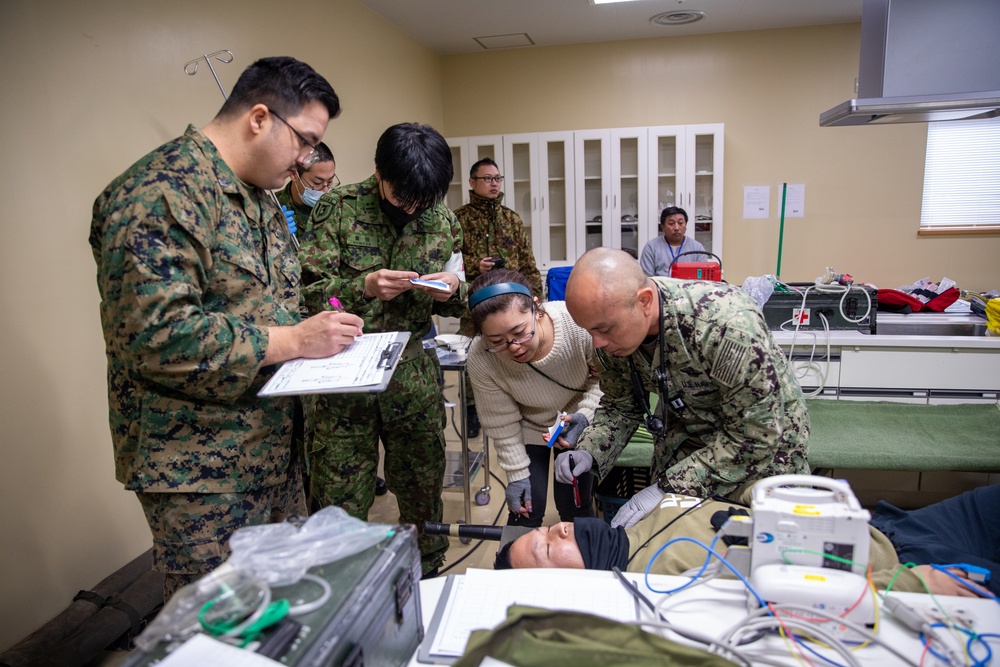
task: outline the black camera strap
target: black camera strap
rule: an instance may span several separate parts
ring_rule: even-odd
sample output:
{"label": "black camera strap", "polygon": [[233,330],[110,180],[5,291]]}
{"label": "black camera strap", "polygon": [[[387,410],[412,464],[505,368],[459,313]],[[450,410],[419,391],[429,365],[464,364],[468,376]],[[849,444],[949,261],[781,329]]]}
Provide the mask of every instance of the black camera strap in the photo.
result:
{"label": "black camera strap", "polygon": [[588,389],[577,389],[569,387],[548,375],[535,366],[531,362],[527,362],[527,366],[528,366],[537,373],[566,390],[578,393],[586,393]]}

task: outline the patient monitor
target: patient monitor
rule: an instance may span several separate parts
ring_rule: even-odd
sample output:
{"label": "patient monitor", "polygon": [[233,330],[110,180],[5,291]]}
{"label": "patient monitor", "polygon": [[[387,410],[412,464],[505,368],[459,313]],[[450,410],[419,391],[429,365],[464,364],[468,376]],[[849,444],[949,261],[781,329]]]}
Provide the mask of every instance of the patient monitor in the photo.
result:
{"label": "patient monitor", "polygon": [[[874,622],[874,603],[866,578],[870,547],[869,521],[870,513],[862,507],[846,482],[823,477],[804,475],[780,475],[763,480],[754,486],[752,496],[753,518],[741,517],[740,522],[753,522],[749,534],[750,556],[750,583],[765,602],[801,604],[834,613],[847,613],[846,619],[869,625]],[[752,606],[760,604],[754,595],[750,595]]]}

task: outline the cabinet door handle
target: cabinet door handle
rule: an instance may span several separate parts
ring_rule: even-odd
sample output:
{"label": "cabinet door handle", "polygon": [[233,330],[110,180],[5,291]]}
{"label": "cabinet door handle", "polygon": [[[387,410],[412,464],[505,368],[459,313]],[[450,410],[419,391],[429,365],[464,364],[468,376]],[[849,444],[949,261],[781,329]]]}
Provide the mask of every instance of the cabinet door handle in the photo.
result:
{"label": "cabinet door handle", "polygon": [[608,207],[608,197],[609,196],[605,195],[604,200],[604,208],[607,209]]}
{"label": "cabinet door handle", "polygon": [[537,198],[535,197],[533,197],[532,202],[532,211],[537,210]]}
{"label": "cabinet door handle", "polygon": [[540,199],[541,203],[541,210],[545,211],[544,210],[544,206],[545,198],[543,197]]}
{"label": "cabinet door handle", "polygon": [[617,208],[617,194],[613,195],[613,208]]}

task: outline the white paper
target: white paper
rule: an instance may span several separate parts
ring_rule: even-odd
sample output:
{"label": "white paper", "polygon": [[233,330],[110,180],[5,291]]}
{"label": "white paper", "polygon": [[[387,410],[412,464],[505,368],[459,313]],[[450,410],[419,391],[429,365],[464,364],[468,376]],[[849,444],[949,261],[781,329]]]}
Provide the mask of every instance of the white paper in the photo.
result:
{"label": "white paper", "polygon": [[436,280],[410,279],[410,282],[415,285],[423,286],[441,291],[450,291],[450,287],[447,282]]}
{"label": "white paper", "polygon": [[321,359],[297,359],[286,362],[265,386],[263,395],[287,395],[321,393],[328,388],[358,388],[378,384],[382,379],[385,369],[379,363],[382,353],[398,336],[395,332],[380,333],[366,333],[339,354]]}
{"label": "white paper", "polygon": [[254,652],[235,647],[212,638],[204,634],[199,633],[171,652],[164,659],[157,663],[161,667],[188,667],[195,665],[206,667],[279,667],[283,664]]}
{"label": "white paper", "polygon": [[748,219],[765,219],[769,218],[769,210],[770,186],[744,186],[744,205],[743,218]]}
{"label": "white paper", "polygon": [[433,638],[430,654],[444,656],[462,656],[471,633],[475,629],[492,629],[507,619],[507,607],[514,604],[527,605],[550,609],[583,612],[623,622],[637,620],[638,616],[634,599],[617,579],[604,576],[591,578],[586,571],[549,569],[487,570],[470,569],[464,575],[456,577],[437,633]]}
{"label": "white paper", "polygon": [[785,218],[800,218],[804,217],[804,198],[805,184],[787,184],[785,196]]}

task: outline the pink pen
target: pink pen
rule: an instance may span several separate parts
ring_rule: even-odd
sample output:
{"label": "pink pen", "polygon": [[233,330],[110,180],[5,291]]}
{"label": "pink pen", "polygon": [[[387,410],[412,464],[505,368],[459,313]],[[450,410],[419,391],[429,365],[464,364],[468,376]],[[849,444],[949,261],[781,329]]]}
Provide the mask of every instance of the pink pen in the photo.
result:
{"label": "pink pen", "polygon": [[[346,312],[346,311],[337,297],[330,297],[329,302],[334,312]],[[358,333],[355,337],[355,341],[362,336],[363,332],[359,327]]]}

